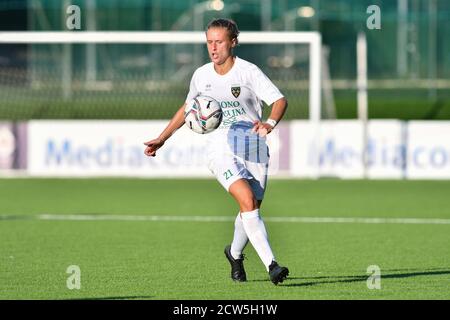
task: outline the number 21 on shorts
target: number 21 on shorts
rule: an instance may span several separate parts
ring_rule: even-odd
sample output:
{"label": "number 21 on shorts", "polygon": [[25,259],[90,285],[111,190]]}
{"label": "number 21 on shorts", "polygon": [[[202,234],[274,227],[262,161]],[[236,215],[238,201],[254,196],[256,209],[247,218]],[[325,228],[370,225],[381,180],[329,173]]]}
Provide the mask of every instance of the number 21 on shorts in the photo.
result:
{"label": "number 21 on shorts", "polygon": [[226,180],[227,180],[234,175],[232,174],[231,170],[228,170],[224,172],[223,175],[224,175]]}

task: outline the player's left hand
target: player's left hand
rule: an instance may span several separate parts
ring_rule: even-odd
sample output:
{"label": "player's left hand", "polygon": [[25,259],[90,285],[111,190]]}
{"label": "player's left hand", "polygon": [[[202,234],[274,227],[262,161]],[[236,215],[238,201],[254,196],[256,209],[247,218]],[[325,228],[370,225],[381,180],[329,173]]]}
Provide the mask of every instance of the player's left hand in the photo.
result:
{"label": "player's left hand", "polygon": [[252,132],[257,133],[260,137],[264,137],[268,134],[273,130],[273,128],[270,124],[261,122],[262,121],[255,121],[252,130]]}

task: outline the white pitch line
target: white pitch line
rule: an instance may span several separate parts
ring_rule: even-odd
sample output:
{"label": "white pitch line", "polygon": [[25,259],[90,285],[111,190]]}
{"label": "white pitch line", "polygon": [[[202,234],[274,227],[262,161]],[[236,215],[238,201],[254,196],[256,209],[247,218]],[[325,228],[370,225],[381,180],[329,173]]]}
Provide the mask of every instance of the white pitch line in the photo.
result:
{"label": "white pitch line", "polygon": [[39,220],[62,220],[85,221],[98,221],[96,220],[105,221],[173,221],[177,222],[182,221],[215,222],[234,221],[236,217],[220,216],[165,216],[143,215],[60,215],[46,214],[42,214],[34,217]]}
{"label": "white pitch line", "polygon": [[264,220],[275,222],[289,222],[312,223],[352,223],[375,224],[450,224],[450,219],[441,219],[411,218],[364,218],[352,217],[348,218],[340,217],[273,217],[269,218],[265,218]]}
{"label": "white pitch line", "polygon": [[[89,215],[85,214],[75,215],[41,214],[40,215],[24,216],[0,215],[0,220],[24,219],[57,221],[55,220],[70,221],[165,221],[180,222],[184,221],[191,222],[231,222],[235,220],[235,217],[229,216],[177,216],[143,215]],[[427,224],[450,225],[450,219],[414,218],[373,218],[351,217],[263,217],[264,221],[268,222],[295,223],[348,223],[371,224]]]}

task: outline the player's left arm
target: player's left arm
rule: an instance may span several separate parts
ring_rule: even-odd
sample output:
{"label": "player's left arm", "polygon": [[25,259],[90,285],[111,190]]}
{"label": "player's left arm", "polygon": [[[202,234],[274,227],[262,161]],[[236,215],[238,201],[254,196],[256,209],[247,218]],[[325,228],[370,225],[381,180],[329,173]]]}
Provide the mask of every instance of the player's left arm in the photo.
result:
{"label": "player's left arm", "polygon": [[263,137],[271,132],[279,121],[281,120],[284,115],[288,105],[287,99],[284,96],[273,103],[271,112],[269,118],[266,122],[256,121],[254,124],[253,131],[258,133],[262,137]]}

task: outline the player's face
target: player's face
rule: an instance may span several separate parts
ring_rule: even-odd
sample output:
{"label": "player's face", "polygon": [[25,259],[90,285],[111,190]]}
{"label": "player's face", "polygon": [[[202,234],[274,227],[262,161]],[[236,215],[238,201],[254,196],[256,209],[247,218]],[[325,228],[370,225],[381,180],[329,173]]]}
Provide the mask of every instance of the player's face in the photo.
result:
{"label": "player's face", "polygon": [[236,44],[235,39],[230,39],[227,29],[219,27],[217,28],[211,28],[207,31],[206,35],[207,39],[207,45],[208,51],[211,61],[215,64],[220,65],[224,63],[232,54],[232,48],[234,48]]}

